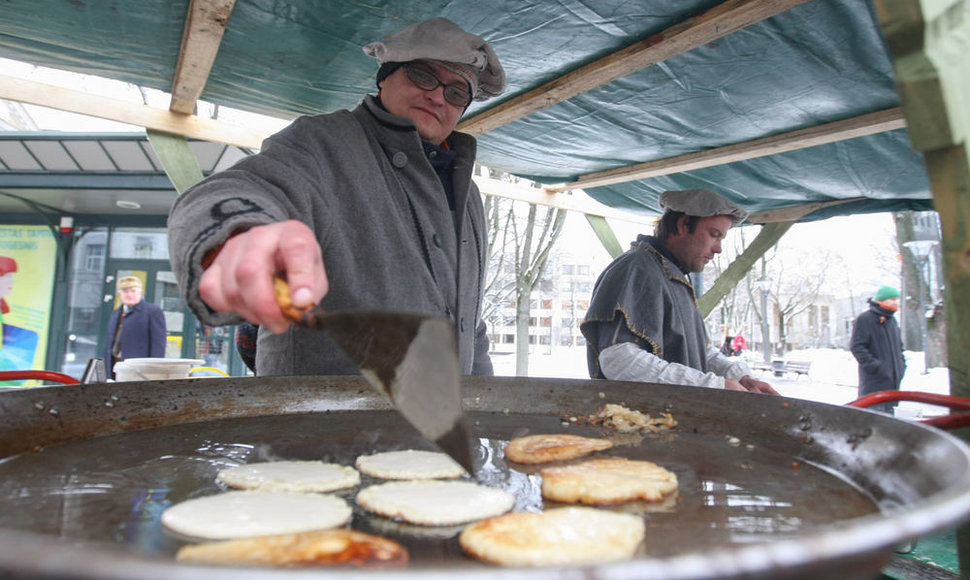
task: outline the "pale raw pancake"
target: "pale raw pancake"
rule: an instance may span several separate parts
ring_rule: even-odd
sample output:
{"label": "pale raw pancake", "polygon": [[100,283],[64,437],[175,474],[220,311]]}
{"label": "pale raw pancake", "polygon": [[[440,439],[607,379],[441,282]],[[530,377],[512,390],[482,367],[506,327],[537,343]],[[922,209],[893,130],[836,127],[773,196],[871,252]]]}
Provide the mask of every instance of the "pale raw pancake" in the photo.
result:
{"label": "pale raw pancake", "polygon": [[348,529],[335,529],[301,533],[258,537],[183,546],[176,554],[176,559],[182,562],[227,565],[270,566],[352,566],[369,568],[402,567],[407,564],[409,557],[407,550],[396,542],[386,538]]}
{"label": "pale raw pancake", "polygon": [[372,455],[358,457],[355,464],[358,470],[367,475],[378,478],[396,480],[427,479],[444,479],[461,477],[467,473],[464,468],[444,453],[418,450],[403,450],[379,453]]}
{"label": "pale raw pancake", "polygon": [[352,510],[345,500],[332,495],[287,493],[283,492],[230,491],[226,493],[189,500],[175,505],[164,511],[161,518],[162,524],[174,532],[190,537],[208,539],[230,539],[303,532],[339,527],[349,522]]}
{"label": "pale raw pancake", "polygon": [[369,487],[359,492],[356,499],[358,504],[369,511],[391,518],[399,518],[407,522],[420,525],[443,526],[459,524],[501,514],[511,509],[514,504],[514,496],[506,491],[463,481],[414,480],[390,482]]}
{"label": "pale raw pancake", "polygon": [[510,441],[505,450],[506,457],[514,462],[530,464],[543,463],[573,459],[584,456],[599,450],[603,450],[612,446],[612,442],[605,439],[597,439],[568,434],[538,434],[516,438]]}
{"label": "pale raw pancake", "polygon": [[583,507],[555,508],[541,513],[516,512],[484,520],[468,525],[458,538],[464,551],[475,558],[504,566],[585,565],[631,559],[643,538],[645,527],[642,517]]}
{"label": "pale raw pancake", "polygon": [[664,497],[676,491],[678,483],[675,474],[651,462],[621,458],[603,458],[590,460],[568,466],[552,467],[541,470],[543,498],[554,501],[592,505],[611,505],[639,499],[646,501],[661,501]]}
{"label": "pale raw pancake", "polygon": [[352,487],[360,483],[360,475],[356,470],[350,467],[318,461],[280,461],[248,464],[222,470],[217,476],[217,480],[231,487],[261,491],[275,491],[301,493],[326,492]]}

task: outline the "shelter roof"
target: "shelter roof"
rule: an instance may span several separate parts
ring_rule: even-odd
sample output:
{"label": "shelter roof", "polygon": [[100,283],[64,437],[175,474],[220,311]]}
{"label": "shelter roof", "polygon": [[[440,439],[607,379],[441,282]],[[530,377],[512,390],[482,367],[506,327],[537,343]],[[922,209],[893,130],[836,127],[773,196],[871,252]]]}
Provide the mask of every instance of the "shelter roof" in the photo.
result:
{"label": "shelter roof", "polygon": [[[6,0],[0,26],[0,56],[64,70],[93,74],[172,92],[171,110],[190,114],[196,99],[286,119],[354,107],[374,87],[375,62],[361,52],[362,45],[424,18],[444,16],[490,41],[508,73],[509,89],[501,98],[471,105],[459,128],[478,135],[480,163],[547,184],[553,192],[580,188],[610,207],[646,214],[658,214],[657,196],[664,190],[705,187],[720,191],[750,212],[769,212],[809,204],[821,208],[806,219],[861,212],[931,208],[931,192],[922,158],[911,146],[894,85],[893,67],[869,2],[833,0],[642,0],[618,0],[541,2],[456,0],[427,2],[270,0],[119,0],[110,3],[49,0]],[[24,100],[10,81],[0,97]]]}

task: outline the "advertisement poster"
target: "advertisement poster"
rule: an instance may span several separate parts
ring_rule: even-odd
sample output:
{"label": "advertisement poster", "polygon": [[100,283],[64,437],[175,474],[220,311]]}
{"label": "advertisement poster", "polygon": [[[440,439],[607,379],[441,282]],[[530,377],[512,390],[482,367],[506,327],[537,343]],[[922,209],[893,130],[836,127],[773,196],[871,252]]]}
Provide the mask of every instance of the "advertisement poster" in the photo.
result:
{"label": "advertisement poster", "polygon": [[[39,369],[45,369],[49,321],[55,271],[56,244],[50,229],[45,226],[0,226],[0,340],[0,371]],[[16,382],[11,384],[28,384]]]}

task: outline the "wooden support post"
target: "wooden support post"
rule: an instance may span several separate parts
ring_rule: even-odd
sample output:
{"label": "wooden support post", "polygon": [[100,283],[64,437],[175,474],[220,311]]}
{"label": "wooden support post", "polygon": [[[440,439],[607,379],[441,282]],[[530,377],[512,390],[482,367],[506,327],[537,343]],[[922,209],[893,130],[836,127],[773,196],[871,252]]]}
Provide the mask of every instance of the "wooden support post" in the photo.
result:
{"label": "wooden support post", "polygon": [[[964,397],[970,396],[970,153],[967,141],[970,134],[970,107],[965,100],[970,92],[970,60],[966,56],[970,50],[970,5],[964,0],[875,0],[874,7],[893,59],[898,91],[914,148],[924,154],[936,208],[941,218],[943,262],[946,285],[943,304],[947,319],[948,362],[951,394]],[[970,570],[970,525],[963,525],[957,533],[960,567],[965,576]],[[965,429],[957,434],[966,440],[970,439],[970,433]]]}
{"label": "wooden support post", "polygon": [[588,214],[584,215],[598,238],[604,247],[614,259],[624,252],[622,247],[612,229],[604,217]]}
{"label": "wooden support post", "polygon": [[150,143],[175,189],[180,194],[203,178],[197,159],[188,145],[187,139],[183,136],[147,129],[147,135]]}
{"label": "wooden support post", "polygon": [[790,229],[795,222],[776,222],[764,225],[758,235],[746,249],[730,265],[721,275],[707,292],[698,299],[698,306],[702,314],[706,318],[718,303],[745,277],[757,260],[761,258],[766,251],[777,243],[780,238]]}

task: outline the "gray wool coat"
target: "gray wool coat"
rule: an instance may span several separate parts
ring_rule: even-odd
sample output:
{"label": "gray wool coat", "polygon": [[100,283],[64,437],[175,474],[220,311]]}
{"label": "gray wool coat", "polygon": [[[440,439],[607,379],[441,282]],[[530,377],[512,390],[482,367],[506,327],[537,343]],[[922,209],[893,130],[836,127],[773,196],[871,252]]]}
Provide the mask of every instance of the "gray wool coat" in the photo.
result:
{"label": "gray wool coat", "polygon": [[[361,309],[391,309],[450,316],[455,322],[463,373],[492,375],[485,325],[480,314],[487,246],[483,203],[472,178],[476,140],[457,131],[449,136],[448,143],[457,152],[453,174],[455,210],[452,214],[443,187],[425,155],[413,121],[387,113],[375,98],[368,96],[356,110],[301,118],[265,141],[261,152],[220,173],[212,175],[181,195],[173,206],[168,222],[171,263],[183,296],[192,311],[207,325],[228,325],[243,322],[235,313],[214,313],[197,295],[203,257],[239,228],[295,219],[305,222],[317,235],[331,287],[321,303],[326,310]],[[261,329],[257,342],[256,369],[262,375],[355,374],[358,368],[323,334],[293,327],[278,336]]]}

